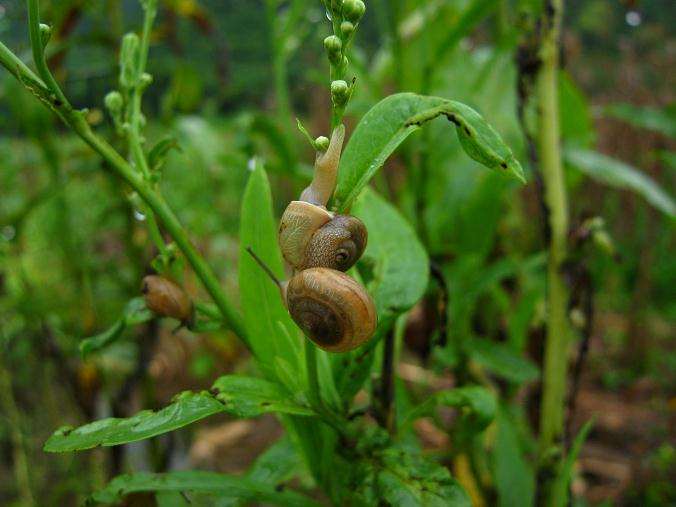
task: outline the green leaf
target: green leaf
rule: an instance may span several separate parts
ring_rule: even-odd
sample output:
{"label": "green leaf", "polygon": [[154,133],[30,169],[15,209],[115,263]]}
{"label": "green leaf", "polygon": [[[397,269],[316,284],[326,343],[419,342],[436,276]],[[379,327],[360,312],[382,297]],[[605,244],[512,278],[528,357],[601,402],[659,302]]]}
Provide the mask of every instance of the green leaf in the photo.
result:
{"label": "green leaf", "polygon": [[177,140],[175,137],[167,137],[156,144],[151,150],[148,155],[148,164],[152,172],[153,171],[157,171],[161,169],[169,153],[172,149],[181,150]]}
{"label": "green leaf", "polygon": [[567,145],[573,145],[583,148],[587,148],[593,145],[596,136],[593,119],[588,101],[582,90],[578,87],[569,74],[562,70],[559,75],[559,97],[561,116],[561,135]]}
{"label": "green leaf", "polygon": [[398,506],[453,507],[470,507],[471,503],[467,495],[460,485],[453,479],[447,469],[401,447],[389,447],[381,451],[370,452],[368,461],[354,464],[354,474],[359,482],[354,491],[358,505],[378,505],[383,503],[387,505]]}
{"label": "green leaf", "polygon": [[318,506],[316,502],[298,493],[288,490],[277,492],[273,486],[247,478],[230,476],[213,472],[197,471],[177,471],[163,474],[142,473],[118,476],[109,483],[106,488],[92,495],[92,501],[109,504],[121,502],[125,496],[131,493],[144,492],[158,492],[175,491],[189,493],[202,493],[213,494],[220,499],[239,500],[249,503],[275,505],[289,507]]}
{"label": "green leaf", "polygon": [[649,130],[660,133],[668,137],[676,138],[676,106],[672,105],[663,109],[659,109],[648,107],[635,106],[627,103],[610,104],[604,108],[604,113],[608,116],[624,121],[639,128]]}
{"label": "green leaf", "polygon": [[265,484],[278,485],[286,482],[293,478],[303,466],[301,458],[296,451],[291,441],[288,437],[282,437],[263,453],[259,456],[251,466],[246,475],[248,479]]}
{"label": "green leaf", "polygon": [[245,190],[242,207],[240,227],[240,253],[239,272],[240,298],[244,321],[250,336],[253,352],[269,378],[275,378],[274,359],[281,356],[297,373],[301,371],[298,360],[301,348],[300,332],[291,319],[282,301],[279,289],[245,249],[249,246],[281,280],[284,275],[283,265],[277,239],[277,222],[273,215],[271,190],[265,170],[258,162],[250,177]]}
{"label": "green leaf", "polygon": [[210,392],[184,392],[176,396],[172,404],[158,411],[144,410],[130,418],[109,418],[100,420],[75,429],[71,427],[62,427],[49,438],[44,447],[46,452],[64,452],[87,449],[99,446],[113,446],[146,439],[178,429],[217,413],[226,412],[239,417],[254,417],[270,412],[277,412],[299,415],[312,415],[312,411],[293,400],[281,386],[262,379],[237,376],[225,376],[218,379]]}
{"label": "green leaf", "polygon": [[152,312],[146,308],[144,299],[139,297],[131,300],[126,304],[122,317],[109,328],[103,332],[95,336],[82,340],[79,345],[80,354],[84,357],[91,353],[102,349],[119,339],[127,328],[136,325],[150,321],[153,317]]}
{"label": "green leaf", "polygon": [[213,395],[206,392],[197,393],[185,392],[177,396],[176,402],[158,411],[144,410],[130,418],[110,418],[99,420],[75,429],[71,427],[63,427],[56,431],[46,442],[44,450],[48,452],[65,452],[88,449],[100,446],[113,446],[150,438],[185,426],[214,414],[224,411],[223,404],[216,400]]}
{"label": "green leaf", "polygon": [[575,439],[567,455],[561,464],[555,481],[552,487],[551,498],[551,507],[565,507],[568,503],[568,486],[572,478],[573,466],[589,433],[593,426],[594,421],[590,420],[581,429]]}
{"label": "green leaf", "polygon": [[533,469],[526,459],[519,440],[517,428],[504,407],[498,409],[497,426],[494,454],[494,474],[500,507],[510,507],[516,505],[528,507],[533,506],[535,491],[535,478]]}
{"label": "green leaf", "polygon": [[424,294],[427,287],[429,275],[429,259],[413,228],[401,215],[395,207],[388,203],[373,190],[367,188],[354,205],[353,214],[361,219],[367,227],[369,236],[368,243],[360,264],[372,272],[372,279],[367,281],[369,290],[375,301],[379,317],[383,317],[386,313],[397,315],[409,309],[419,301]]}
{"label": "green leaf", "polygon": [[523,357],[507,345],[483,339],[476,338],[469,341],[467,345],[471,358],[484,366],[497,375],[504,378],[509,381],[519,384],[525,382],[536,380],[540,374],[538,367],[531,361]]}
{"label": "green leaf", "polygon": [[117,321],[110,327],[101,333],[83,340],[79,344],[79,349],[82,356],[85,357],[91,353],[102,349],[114,342],[122,335],[126,328],[124,318]]}
{"label": "green leaf", "polygon": [[476,431],[482,431],[494,420],[496,412],[496,398],[489,390],[480,386],[465,386],[458,388],[437,392],[418,406],[414,407],[405,417],[401,426],[405,427],[413,423],[416,419],[430,415],[439,407],[443,406],[463,409],[463,418],[470,423]]}
{"label": "green leaf", "polygon": [[467,6],[459,15],[456,21],[451,25],[449,29],[443,30],[446,32],[442,41],[437,47],[434,61],[439,61],[451,50],[455,48],[460,41],[475,27],[495,10],[498,5],[498,0],[473,0],[467,4]]}
{"label": "green leaf", "polygon": [[444,116],[457,126],[456,131],[462,147],[471,158],[490,168],[507,172],[521,181],[525,181],[523,170],[511,151],[497,134],[475,110],[463,104],[437,97],[422,96],[410,93],[402,93],[388,97],[377,104],[362,118],[345,149],[340,163],[338,183],[334,197],[336,207],[342,211],[349,210],[354,201],[385,161],[406,138],[425,123],[440,116]]}
{"label": "green leaf", "polygon": [[395,320],[394,316],[386,314],[379,317],[378,326],[374,335],[366,344],[359,348],[348,353],[333,355],[333,368],[336,387],[340,395],[343,400],[352,400],[357,393],[361,388],[370,375],[374,361],[378,343],[390,330]]}
{"label": "green leaf", "polygon": [[258,416],[268,412],[278,412],[299,415],[312,415],[313,411],[293,400],[280,384],[275,383],[259,378],[231,375],[227,375],[220,378],[215,382],[210,392],[224,405],[224,410],[238,417],[249,418]]}
{"label": "green leaf", "polygon": [[152,319],[154,315],[146,306],[144,298],[138,297],[129,301],[125,307],[123,317],[126,325],[129,326],[137,325],[148,321]]}
{"label": "green leaf", "polygon": [[661,188],[656,182],[636,168],[625,163],[594,151],[577,149],[566,149],[564,153],[566,162],[590,177],[600,182],[616,188],[631,190],[641,195],[654,207],[671,217],[676,216],[676,204],[670,195]]}

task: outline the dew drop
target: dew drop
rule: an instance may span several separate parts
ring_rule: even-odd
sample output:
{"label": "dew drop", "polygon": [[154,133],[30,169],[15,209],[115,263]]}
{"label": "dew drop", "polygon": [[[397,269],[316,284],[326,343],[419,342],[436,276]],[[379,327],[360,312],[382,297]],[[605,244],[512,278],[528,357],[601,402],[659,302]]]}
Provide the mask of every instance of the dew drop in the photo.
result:
{"label": "dew drop", "polygon": [[255,169],[256,165],[256,161],[255,157],[253,157],[248,160],[247,165],[248,170],[253,172]]}
{"label": "dew drop", "polygon": [[140,211],[138,210],[134,210],[134,217],[137,221],[141,221],[141,222],[146,220],[146,215]]}
{"label": "dew drop", "polygon": [[640,13],[636,11],[628,11],[626,14],[625,19],[627,24],[632,27],[636,27],[640,25],[642,21],[642,18]]}
{"label": "dew drop", "polygon": [[10,241],[15,238],[16,232],[14,226],[10,225],[6,225],[2,230],[2,235],[5,240]]}
{"label": "dew drop", "polygon": [[333,20],[331,12],[327,9],[325,12],[326,16],[327,19],[332,22]]}

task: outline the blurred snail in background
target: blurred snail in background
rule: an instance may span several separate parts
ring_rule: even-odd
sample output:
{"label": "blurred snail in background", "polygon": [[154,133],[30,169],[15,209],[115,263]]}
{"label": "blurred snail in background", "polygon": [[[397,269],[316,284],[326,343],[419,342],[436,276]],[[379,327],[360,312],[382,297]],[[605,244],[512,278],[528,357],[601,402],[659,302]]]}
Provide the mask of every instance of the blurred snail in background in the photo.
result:
{"label": "blurred snail in background", "polygon": [[143,278],[141,291],[144,297],[147,308],[159,316],[173,318],[179,320],[183,325],[188,325],[192,322],[194,315],[194,307],[191,299],[185,291],[178,285],[172,281],[162,276],[156,275],[149,275]]}
{"label": "blurred snail in background", "polygon": [[365,225],[356,217],[331,213],[326,207],[336,185],[337,174],[345,132],[345,126],[341,125],[333,131],[328,148],[317,155],[313,181],[302,193],[298,201],[292,201],[286,209],[282,217],[279,230],[279,244],[284,257],[294,270],[294,274],[289,281],[281,282],[251,249],[247,249],[254,259],[279,287],[284,302],[293,320],[318,347],[331,352],[345,352],[355,349],[370,339],[376,330],[377,320],[375,305],[364,287],[344,273],[353,266],[362,255],[366,247],[368,235]]}

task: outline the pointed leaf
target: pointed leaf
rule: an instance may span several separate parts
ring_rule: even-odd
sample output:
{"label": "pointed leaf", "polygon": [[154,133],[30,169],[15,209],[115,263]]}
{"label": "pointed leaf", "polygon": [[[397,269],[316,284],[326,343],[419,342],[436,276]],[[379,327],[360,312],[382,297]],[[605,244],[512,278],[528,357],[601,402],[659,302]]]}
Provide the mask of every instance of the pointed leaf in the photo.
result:
{"label": "pointed leaf", "polygon": [[620,161],[591,150],[571,149],[565,149],[565,159],[568,164],[578,169],[588,176],[600,182],[616,188],[631,190],[641,195],[654,207],[671,217],[676,216],[676,204],[671,196],[665,191],[652,179],[638,169]]}
{"label": "pointed leaf", "polygon": [[180,145],[175,137],[167,137],[156,144],[151,150],[148,155],[148,164],[152,172],[153,171],[157,171],[161,169],[170,151],[174,149],[181,151]]}
{"label": "pointed leaf", "polygon": [[197,471],[178,471],[161,474],[143,473],[118,476],[109,483],[106,488],[92,495],[92,501],[109,504],[121,502],[126,495],[139,492],[160,492],[173,491],[189,493],[201,493],[212,494],[222,500],[240,500],[250,504],[263,504],[290,507],[312,507],[320,505],[312,500],[298,493],[289,490],[283,491],[276,491],[274,486],[242,477],[236,477],[213,472]]}
{"label": "pointed leaf", "polygon": [[110,418],[102,419],[75,429],[71,427],[63,427],[56,431],[46,442],[44,450],[48,452],[65,452],[88,449],[100,446],[113,446],[150,438],[185,426],[214,414],[225,411],[223,405],[207,392],[196,393],[186,392],[179,395],[174,403],[156,412],[149,410],[144,410],[129,418]]}
{"label": "pointed leaf", "polygon": [[578,457],[582,447],[587,437],[593,426],[594,421],[590,420],[581,429],[575,439],[567,455],[561,464],[559,471],[552,489],[551,503],[552,507],[565,507],[568,503],[568,486],[572,478],[573,466]]}
{"label": "pointed leaf", "polygon": [[361,219],[368,229],[368,245],[360,262],[373,272],[373,279],[368,281],[368,288],[376,303],[379,319],[387,313],[397,315],[409,309],[418,302],[424,294],[427,287],[429,275],[429,259],[413,228],[401,215],[398,210],[388,203],[373,190],[367,189],[354,205],[353,214]]}
{"label": "pointed leaf", "polygon": [[246,186],[242,206],[240,232],[240,254],[239,269],[240,297],[244,320],[251,339],[251,345],[255,355],[268,376],[274,378],[274,358],[281,357],[296,371],[300,371],[298,360],[300,356],[300,344],[299,331],[291,319],[282,301],[279,289],[246,250],[249,246],[281,280],[284,275],[282,260],[277,240],[278,225],[273,213],[271,190],[265,170],[257,163]]}
{"label": "pointed leaf", "polygon": [[461,103],[437,97],[422,96],[410,93],[401,93],[389,97],[376,104],[362,119],[352,135],[341,159],[337,186],[334,198],[336,207],[342,211],[349,210],[355,199],[386,160],[407,137],[425,123],[443,115],[457,126],[456,131],[462,147],[470,157],[489,168],[507,172],[518,179],[524,181],[523,169],[500,137],[476,111]]}
{"label": "pointed leaf", "polygon": [[299,415],[309,415],[313,413],[310,409],[294,401],[281,386],[262,379],[238,376],[225,376],[218,379],[209,392],[185,392],[178,395],[172,404],[158,411],[144,410],[129,418],[110,418],[99,420],[75,429],[71,427],[62,427],[49,438],[44,447],[46,452],[64,452],[87,449],[99,446],[113,446],[146,439],[178,429],[217,413],[227,412],[239,417],[254,417],[271,412],[276,412]]}
{"label": "pointed leaf", "polygon": [[483,365],[495,374],[508,380],[515,383],[521,383],[536,380],[540,374],[539,368],[531,361],[522,356],[510,347],[502,343],[494,342],[485,339],[475,338],[467,345],[472,359]]}
{"label": "pointed leaf", "polygon": [[210,392],[223,404],[226,411],[236,416],[246,418],[255,417],[267,412],[277,412],[300,415],[313,415],[312,410],[294,401],[280,384],[258,378],[233,375],[228,375],[220,378],[215,382]]}
{"label": "pointed leaf", "polygon": [[516,505],[531,507],[534,501],[535,489],[535,481],[534,470],[526,458],[520,444],[517,429],[504,407],[498,410],[497,425],[497,430],[494,453],[494,474],[500,507],[510,507]]}
{"label": "pointed leaf", "polygon": [[484,387],[478,386],[466,386],[442,391],[436,393],[419,405],[410,410],[404,419],[403,427],[413,423],[416,419],[431,415],[439,407],[443,406],[463,409],[464,417],[475,427],[476,431],[481,431],[487,427],[495,417],[496,411],[496,400],[494,395]]}
{"label": "pointed leaf", "polygon": [[127,328],[136,325],[150,321],[153,317],[153,313],[147,309],[143,298],[138,297],[129,301],[125,307],[122,317],[109,328],[103,332],[95,336],[82,340],[79,345],[80,352],[83,357],[91,353],[102,349],[119,339]]}
{"label": "pointed leaf", "polygon": [[609,116],[626,122],[640,128],[660,133],[668,137],[676,138],[676,106],[672,105],[663,109],[658,109],[650,107],[642,107],[624,103],[608,105],[604,110],[605,114]]}

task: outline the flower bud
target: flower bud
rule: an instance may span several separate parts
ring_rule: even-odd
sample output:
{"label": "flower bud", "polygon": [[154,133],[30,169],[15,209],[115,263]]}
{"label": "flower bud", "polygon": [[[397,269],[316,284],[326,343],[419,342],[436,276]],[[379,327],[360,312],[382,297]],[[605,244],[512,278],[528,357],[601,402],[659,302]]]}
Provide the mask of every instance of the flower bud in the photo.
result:
{"label": "flower bud", "polygon": [[41,40],[42,48],[46,47],[51,37],[51,35],[52,31],[50,26],[46,24],[40,23],[39,28]]}
{"label": "flower bud", "polygon": [[193,304],[190,298],[182,288],[173,282],[161,276],[155,275],[148,275],[143,280],[142,290],[147,308],[159,316],[173,318],[187,324],[193,318]]}
{"label": "flower bud", "polygon": [[336,80],[331,83],[331,93],[333,101],[336,105],[342,106],[346,103],[349,97],[349,87],[346,81],[342,80]]}
{"label": "flower bud", "polygon": [[139,50],[140,41],[137,35],[133,33],[128,33],[123,38],[120,53],[120,85],[124,88],[128,89],[134,87],[139,79],[138,72]]}
{"label": "flower bud", "polygon": [[326,137],[324,136],[321,136],[317,137],[314,144],[319,151],[326,152],[328,149],[330,144],[330,140]]}
{"label": "flower bud", "polygon": [[365,12],[366,8],[365,3],[361,0],[344,0],[343,5],[342,11],[345,18],[350,21],[356,24],[362,18]]}
{"label": "flower bud", "polygon": [[111,91],[104,97],[104,102],[106,109],[110,112],[111,116],[116,117],[121,113],[124,103],[122,95],[117,91]]}
{"label": "flower bud", "polygon": [[341,32],[345,38],[349,38],[352,34],[354,31],[354,24],[348,21],[343,21],[340,26]]}
{"label": "flower bud", "polygon": [[342,42],[339,37],[334,35],[327,37],[324,41],[324,45],[328,55],[330,61],[335,64],[339,63],[341,58]]}

